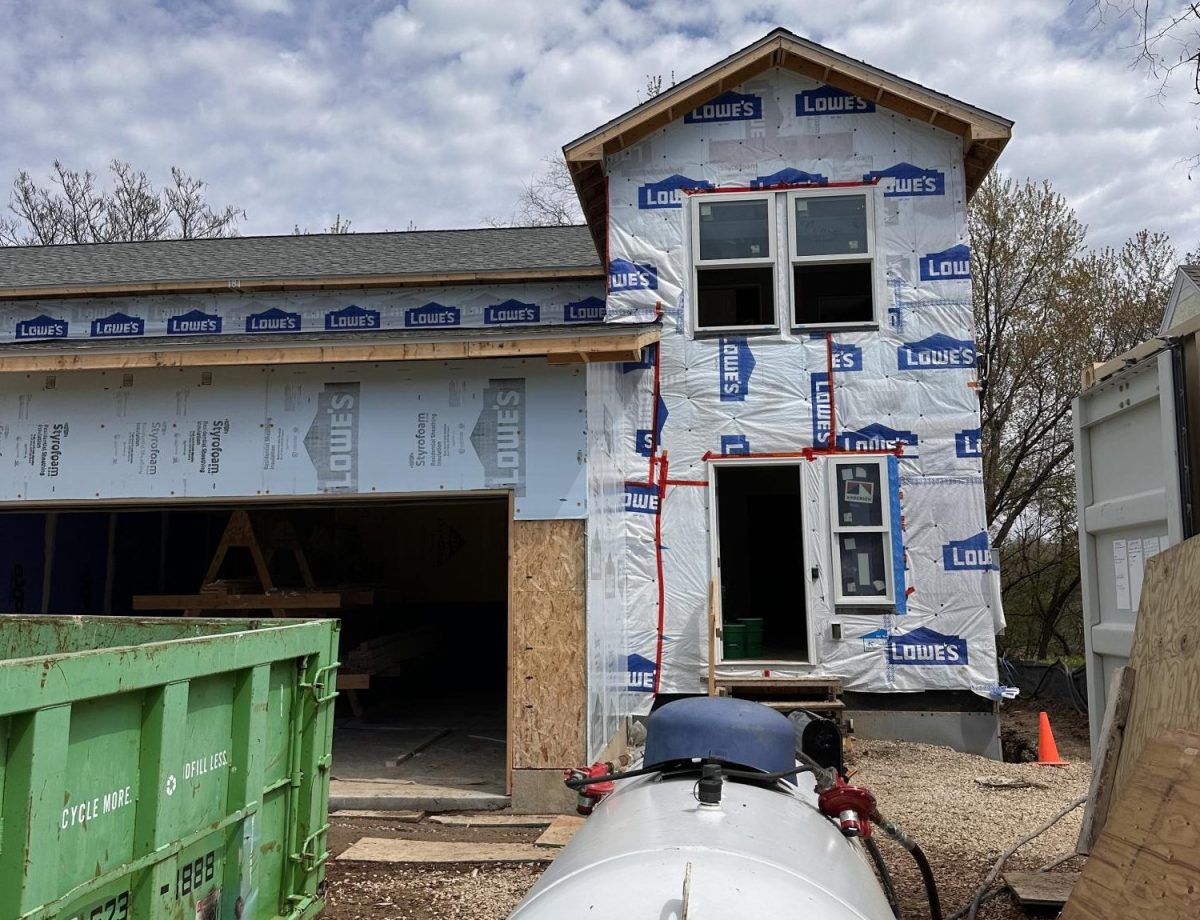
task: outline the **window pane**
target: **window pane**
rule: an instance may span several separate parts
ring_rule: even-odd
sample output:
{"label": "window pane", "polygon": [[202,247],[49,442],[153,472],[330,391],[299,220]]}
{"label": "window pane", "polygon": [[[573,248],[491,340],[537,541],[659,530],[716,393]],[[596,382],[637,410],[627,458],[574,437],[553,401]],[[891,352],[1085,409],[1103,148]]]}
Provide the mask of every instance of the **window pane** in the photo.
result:
{"label": "window pane", "polygon": [[770,325],[775,324],[774,297],[774,269],[768,266],[754,268],[704,269],[697,272],[697,311],[699,328],[734,326]]}
{"label": "window pane", "polygon": [[842,585],[842,595],[849,597],[878,597],[887,595],[885,553],[885,541],[883,533],[862,533],[858,534],[838,534],[838,543],[840,554]]}
{"label": "window pane", "polygon": [[793,266],[796,325],[850,323],[868,323],[874,321],[872,267],[870,263],[830,264],[820,265],[801,263]]}
{"label": "window pane", "polygon": [[770,229],[768,221],[768,203],[766,199],[757,200],[701,201],[698,206],[699,220],[700,260],[758,259],[770,257]]}
{"label": "window pane", "polygon": [[883,498],[880,476],[880,467],[876,464],[837,464],[837,525],[841,527],[868,526],[881,526],[883,522]]}
{"label": "window pane", "polygon": [[796,246],[795,256],[868,254],[868,244],[865,197],[861,195],[830,196],[798,197],[794,199],[794,219]]}

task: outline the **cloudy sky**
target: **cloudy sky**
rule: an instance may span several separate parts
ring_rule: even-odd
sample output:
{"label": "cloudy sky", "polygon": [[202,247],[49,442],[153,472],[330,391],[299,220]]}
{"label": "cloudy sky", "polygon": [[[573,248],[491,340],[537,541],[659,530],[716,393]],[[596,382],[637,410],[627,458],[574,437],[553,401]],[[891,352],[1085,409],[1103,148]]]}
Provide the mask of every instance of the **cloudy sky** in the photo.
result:
{"label": "cloudy sky", "polygon": [[236,203],[248,212],[243,234],[287,233],[295,224],[319,231],[339,212],[359,230],[464,227],[511,215],[521,187],[548,153],[644,99],[647,73],[684,78],[779,26],[1017,121],[1015,135],[999,164],[1010,176],[1048,178],[1090,225],[1093,244],[1116,244],[1141,227],[1168,231],[1182,251],[1200,242],[1200,169],[1191,181],[1186,159],[1200,151],[1197,110],[1183,81],[1156,99],[1157,82],[1131,67],[1132,23],[1114,16],[1097,25],[1090,0],[848,0],[838,3],[700,0],[407,0],[0,0],[0,189],[22,168],[43,174],[54,159],[98,171],[117,156],[162,179],[172,163],[209,182],[214,204]]}

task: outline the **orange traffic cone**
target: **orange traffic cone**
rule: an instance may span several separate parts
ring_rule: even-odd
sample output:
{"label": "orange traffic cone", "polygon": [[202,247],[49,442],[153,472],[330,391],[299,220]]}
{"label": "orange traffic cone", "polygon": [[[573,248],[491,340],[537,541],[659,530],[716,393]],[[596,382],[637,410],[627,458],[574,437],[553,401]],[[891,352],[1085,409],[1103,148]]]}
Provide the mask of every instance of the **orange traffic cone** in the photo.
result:
{"label": "orange traffic cone", "polygon": [[1041,765],[1065,765],[1069,763],[1061,759],[1057,749],[1047,713],[1043,710],[1039,715],[1039,734],[1038,757],[1037,763]]}

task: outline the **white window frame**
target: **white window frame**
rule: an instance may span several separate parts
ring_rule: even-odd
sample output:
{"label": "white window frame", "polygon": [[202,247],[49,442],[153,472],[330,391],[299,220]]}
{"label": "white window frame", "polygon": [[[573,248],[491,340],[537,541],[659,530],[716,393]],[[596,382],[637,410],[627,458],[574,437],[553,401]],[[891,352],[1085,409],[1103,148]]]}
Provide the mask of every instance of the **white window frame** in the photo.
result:
{"label": "white window frame", "polygon": [[[796,190],[787,192],[786,207],[788,249],[787,270],[787,283],[789,314],[788,323],[792,329],[801,331],[878,328],[886,294],[886,288],[883,261],[878,252],[879,230],[875,186],[844,187]],[[796,265],[863,264],[871,265],[872,313],[870,319],[841,323],[798,323],[794,270]],[[822,197],[850,197],[856,195],[864,197],[867,238],[867,253],[849,253],[825,255],[796,256],[795,202],[800,199],[810,199]]]}
{"label": "white window frame", "polygon": [[[698,336],[731,332],[776,332],[785,325],[781,312],[786,305],[779,303],[778,288],[779,256],[777,252],[776,192],[732,193],[700,193],[689,196],[690,204],[692,267],[692,312],[693,328]],[[771,294],[773,303],[774,321],[768,324],[705,326],[700,325],[699,290],[699,277],[701,270],[706,268],[770,268],[772,272]],[[706,204],[720,204],[740,200],[757,200],[767,202],[768,255],[762,258],[706,260],[700,259],[700,207]]]}
{"label": "white window frame", "polygon": [[[891,511],[891,487],[887,458],[880,456],[854,457],[848,454],[830,456],[828,466],[828,486],[834,607],[894,607],[896,581],[894,576]],[[887,590],[884,595],[843,594],[840,535],[879,533],[883,535],[885,577]],[[839,470],[847,466],[875,466],[879,469],[881,520],[880,525],[844,525],[839,521],[838,500],[841,481]]]}
{"label": "white window frame", "polygon": [[817,653],[813,614],[814,582],[803,576],[815,562],[808,562],[809,545],[806,528],[802,546],[802,557],[796,567],[804,585],[804,603],[803,607],[808,655],[807,659],[736,659],[726,662],[724,658],[723,639],[720,629],[723,619],[721,588],[719,509],[717,471],[719,467],[742,466],[766,466],[789,467],[794,469],[800,485],[800,499],[802,508],[808,508],[808,490],[803,469],[803,460],[782,460],[775,458],[747,458],[726,457],[708,461],[709,529],[710,570],[713,586],[712,610],[718,632],[714,645],[714,668],[723,665],[761,667],[804,665],[813,667],[821,662]]}

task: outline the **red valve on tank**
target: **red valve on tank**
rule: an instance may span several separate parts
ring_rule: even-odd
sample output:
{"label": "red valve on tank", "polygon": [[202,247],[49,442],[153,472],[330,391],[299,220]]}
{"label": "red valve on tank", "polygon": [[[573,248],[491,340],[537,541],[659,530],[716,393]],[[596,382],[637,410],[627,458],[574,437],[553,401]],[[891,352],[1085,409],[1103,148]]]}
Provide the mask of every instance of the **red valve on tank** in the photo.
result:
{"label": "red valve on tank", "polygon": [[[614,790],[616,784],[611,780],[605,780],[589,783],[578,787],[577,811],[580,815],[587,816],[591,814],[595,807],[603,798]],[[606,776],[614,771],[613,764],[597,762],[588,767],[571,769],[564,772],[564,780],[588,780]]]}
{"label": "red valve on tank", "polygon": [[836,820],[844,836],[869,838],[871,832],[870,816],[876,812],[876,801],[872,793],[865,787],[846,784],[840,776],[836,776],[834,784],[818,792],[818,807],[823,814]]}

